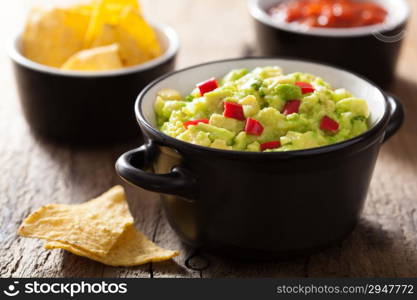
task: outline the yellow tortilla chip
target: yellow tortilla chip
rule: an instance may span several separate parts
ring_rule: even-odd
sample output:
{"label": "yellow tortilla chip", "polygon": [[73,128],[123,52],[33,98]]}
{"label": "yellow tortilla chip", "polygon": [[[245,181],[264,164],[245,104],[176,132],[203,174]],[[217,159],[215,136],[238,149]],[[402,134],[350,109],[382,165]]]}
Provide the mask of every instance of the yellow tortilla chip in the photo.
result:
{"label": "yellow tortilla chip", "polygon": [[18,230],[18,234],[22,236],[57,241],[70,244],[76,246],[81,249],[99,256],[105,256],[128,226],[133,224],[133,219],[130,214],[125,199],[125,194],[122,186],[115,186],[107,192],[96,198],[85,203],[72,205],[64,204],[53,204],[44,206],[26,218]]}
{"label": "yellow tortilla chip", "polygon": [[98,71],[118,69],[123,67],[119,54],[119,48],[118,44],[113,44],[108,46],[99,47],[83,50],[78,52],[69,58],[63,65],[60,69],[67,70],[94,71]]}
{"label": "yellow tortilla chip", "polygon": [[144,264],[150,262],[157,262],[170,259],[178,255],[178,251],[167,250],[158,246],[148,239],[131,224],[120,237],[106,256],[100,257],[71,244],[54,241],[47,242],[44,246],[47,249],[54,249],[58,248],[66,250],[80,256],[83,256],[110,266],[134,266]]}
{"label": "yellow tortilla chip", "polygon": [[[87,28],[84,41],[84,47],[88,48],[94,45],[97,46],[107,45],[105,44],[101,44],[97,42],[98,37],[103,35],[103,30],[106,30],[105,26],[113,26],[118,24],[120,16],[122,10],[128,7],[140,13],[140,8],[137,0],[97,0],[94,4],[92,15]],[[115,43],[115,40],[110,42]]]}
{"label": "yellow tortilla chip", "polygon": [[152,29],[138,12],[134,11],[131,7],[128,7],[122,12],[118,26],[116,27],[118,31],[118,40],[120,47],[120,53],[122,61],[125,65],[130,66],[142,63],[152,59],[161,55],[162,51],[159,42],[155,33]]}
{"label": "yellow tortilla chip", "polygon": [[90,16],[86,7],[75,7],[72,9],[64,9],[58,8],[46,11],[39,9],[32,10],[29,16],[21,41],[22,53],[28,58],[34,61],[48,66],[59,67],[73,54],[82,49],[87,26],[89,22]]}

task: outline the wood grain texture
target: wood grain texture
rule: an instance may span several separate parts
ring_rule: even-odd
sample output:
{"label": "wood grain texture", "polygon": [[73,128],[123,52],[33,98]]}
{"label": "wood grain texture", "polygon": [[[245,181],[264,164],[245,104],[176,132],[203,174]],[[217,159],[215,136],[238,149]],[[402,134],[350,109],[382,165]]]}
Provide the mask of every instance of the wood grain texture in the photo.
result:
{"label": "wood grain texture", "polygon": [[[49,203],[79,203],[97,195],[121,181],[114,172],[114,160],[124,151],[140,143],[140,141],[105,149],[74,149],[57,146],[41,140],[33,136],[22,115],[9,62],[4,53],[0,54],[0,243],[0,277],[201,277],[351,277],[355,276],[372,277],[394,277],[417,276],[417,124],[415,118],[417,111],[417,17],[414,17],[409,27],[399,65],[397,79],[391,91],[403,100],[408,117],[402,130],[383,147],[377,165],[362,220],[352,235],[339,246],[309,257],[286,262],[240,262],[212,256],[207,256],[211,266],[205,271],[193,271],[185,267],[184,261],[193,251],[182,244],[170,228],[161,210],[157,195],[126,185],[129,204],[138,208],[142,213],[136,222],[138,227],[149,237],[161,246],[180,250],[182,255],[169,262],[149,264],[132,268],[118,268],[110,267],[58,250],[45,252],[40,241],[16,237],[16,230],[24,217],[40,206]],[[160,0],[141,1],[148,17],[173,25],[181,40],[181,52],[178,59],[178,68],[216,59],[241,56],[249,53],[254,39],[251,21],[246,9],[246,1],[240,0],[217,1],[189,0],[164,1]],[[8,33],[6,24],[14,17],[2,11],[0,17],[0,39],[2,43]],[[410,1],[415,12],[417,3]]]}

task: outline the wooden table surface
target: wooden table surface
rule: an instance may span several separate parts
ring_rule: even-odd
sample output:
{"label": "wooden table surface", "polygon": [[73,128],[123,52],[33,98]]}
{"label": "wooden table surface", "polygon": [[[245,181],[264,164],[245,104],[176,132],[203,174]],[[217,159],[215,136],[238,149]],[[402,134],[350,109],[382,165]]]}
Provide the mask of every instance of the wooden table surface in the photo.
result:
{"label": "wooden table surface", "polygon": [[[137,223],[139,228],[160,246],[181,250],[181,255],[172,261],[127,268],[109,267],[60,250],[44,251],[42,241],[17,237],[16,230],[24,217],[42,205],[50,203],[79,203],[99,194],[116,184],[123,184],[114,171],[115,158],[134,144],[96,150],[83,150],[66,148],[37,140],[32,134],[22,115],[9,62],[3,51],[0,55],[0,224],[0,277],[7,277],[333,277],[394,277],[417,276],[417,48],[417,14],[409,26],[399,65],[397,79],[392,91],[402,99],[406,109],[407,119],[403,129],[383,147],[379,157],[361,222],[351,236],[339,246],[309,257],[287,262],[274,261],[258,263],[238,262],[210,256],[210,267],[203,271],[193,271],[186,268],[183,262],[193,251],[183,245],[170,228],[162,212],[156,195],[145,191],[126,186],[130,203],[140,208],[141,216]],[[143,5],[147,15],[173,26],[180,36],[182,44],[177,66],[182,67],[210,60],[252,54],[254,35],[245,0],[212,1],[194,0],[146,0]],[[10,27],[7,22],[14,18],[6,10],[1,10],[0,42],[4,41]],[[413,9],[417,9],[417,2],[410,0]]]}

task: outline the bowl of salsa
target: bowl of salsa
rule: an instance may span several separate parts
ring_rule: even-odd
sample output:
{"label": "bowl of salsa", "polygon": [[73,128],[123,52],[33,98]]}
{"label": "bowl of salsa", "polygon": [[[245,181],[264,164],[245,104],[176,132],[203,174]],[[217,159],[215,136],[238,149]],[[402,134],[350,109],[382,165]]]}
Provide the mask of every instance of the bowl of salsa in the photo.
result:
{"label": "bowl of salsa", "polygon": [[406,0],[249,0],[248,5],[250,13],[254,19],[257,41],[257,47],[262,55],[275,56],[285,56],[316,60],[340,66],[365,76],[385,88],[391,83],[394,77],[396,65],[403,39],[406,35],[406,26],[411,12],[409,5]]}

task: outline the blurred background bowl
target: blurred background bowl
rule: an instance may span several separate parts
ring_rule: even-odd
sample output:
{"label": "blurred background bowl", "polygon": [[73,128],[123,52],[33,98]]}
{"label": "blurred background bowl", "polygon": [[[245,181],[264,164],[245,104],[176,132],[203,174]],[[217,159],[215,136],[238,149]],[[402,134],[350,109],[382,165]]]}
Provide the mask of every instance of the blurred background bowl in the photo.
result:
{"label": "blurred background bowl", "polygon": [[278,4],[289,0],[248,0],[249,11],[254,20],[257,42],[261,54],[271,56],[287,56],[314,60],[329,63],[343,67],[361,74],[372,80],[385,89],[391,83],[393,79],[402,41],[410,15],[411,10],[406,0],[372,0],[385,8],[389,12],[384,23],[377,25],[353,28],[313,28],[303,29],[299,26],[274,20],[268,13],[269,9]]}
{"label": "blurred background bowl", "polygon": [[26,119],[35,134],[62,143],[76,145],[96,145],[111,144],[136,137],[140,137],[134,114],[132,113],[135,100],[141,89],[154,79],[174,69],[179,46],[179,41],[177,35],[173,29],[166,25],[153,23],[152,25],[164,50],[163,54],[155,59],[139,65],[116,70],[91,72],[71,71],[65,71],[39,64],[24,57],[20,51],[20,35],[15,37],[8,43],[8,53],[12,61],[22,108]]}

